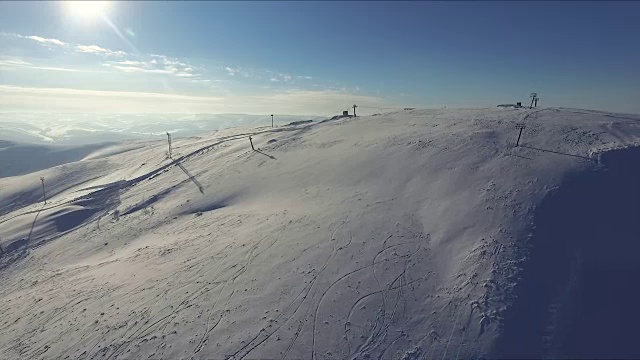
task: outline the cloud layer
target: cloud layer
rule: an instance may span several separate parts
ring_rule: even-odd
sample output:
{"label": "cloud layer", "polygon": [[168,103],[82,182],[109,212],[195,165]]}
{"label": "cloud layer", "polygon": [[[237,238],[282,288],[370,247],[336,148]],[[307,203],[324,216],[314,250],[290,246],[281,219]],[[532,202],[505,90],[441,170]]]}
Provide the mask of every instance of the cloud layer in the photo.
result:
{"label": "cloud layer", "polygon": [[26,111],[33,110],[57,112],[68,112],[159,113],[163,112],[174,113],[235,113],[258,114],[277,113],[295,115],[326,115],[337,114],[354,103],[367,107],[382,107],[387,105],[383,99],[369,96],[355,95],[337,91],[309,91],[295,90],[279,92],[266,95],[234,95],[222,97],[181,95],[177,94],[88,90],[57,88],[38,88],[0,85],[0,107],[6,111]]}

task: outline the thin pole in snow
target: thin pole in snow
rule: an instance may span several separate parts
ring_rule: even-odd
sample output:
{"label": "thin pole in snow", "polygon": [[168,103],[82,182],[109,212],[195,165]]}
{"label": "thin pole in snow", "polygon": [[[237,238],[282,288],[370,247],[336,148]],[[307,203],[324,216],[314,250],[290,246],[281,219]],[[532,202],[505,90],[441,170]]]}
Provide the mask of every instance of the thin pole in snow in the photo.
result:
{"label": "thin pole in snow", "polygon": [[517,124],[515,128],[520,130],[519,133],[516,144],[515,146],[517,147],[519,146],[519,142],[523,131],[526,127],[526,125],[524,124]]}
{"label": "thin pole in snow", "polygon": [[532,100],[531,99],[530,110],[533,106],[534,102],[535,101],[537,97],[537,93],[534,92],[530,94],[530,96]]}
{"label": "thin pole in snow", "polygon": [[353,104],[355,105],[353,105],[354,117],[357,117],[356,112],[357,105]]}
{"label": "thin pole in snow", "polygon": [[272,122],[272,129],[274,126],[274,116],[275,115],[271,114]]}
{"label": "thin pole in snow", "polygon": [[255,150],[254,146],[252,142],[252,138],[250,135],[249,138],[251,144],[252,150],[254,150],[255,152]]}
{"label": "thin pole in snow", "polygon": [[43,193],[44,204],[46,204],[46,198],[45,185],[44,181],[45,179],[46,178],[42,177],[40,179],[42,183],[42,187]]}
{"label": "thin pole in snow", "polygon": [[168,137],[168,156],[171,160],[172,156],[172,149],[171,138],[171,134],[167,132],[166,133]]}

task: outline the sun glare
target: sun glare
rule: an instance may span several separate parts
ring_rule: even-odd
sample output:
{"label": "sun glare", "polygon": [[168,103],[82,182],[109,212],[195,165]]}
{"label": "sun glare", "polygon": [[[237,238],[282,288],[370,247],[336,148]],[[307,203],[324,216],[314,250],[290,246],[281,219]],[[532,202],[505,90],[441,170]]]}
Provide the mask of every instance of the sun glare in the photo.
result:
{"label": "sun glare", "polygon": [[83,20],[91,20],[103,15],[105,11],[109,5],[109,1],[65,1],[64,4],[70,14],[76,18]]}

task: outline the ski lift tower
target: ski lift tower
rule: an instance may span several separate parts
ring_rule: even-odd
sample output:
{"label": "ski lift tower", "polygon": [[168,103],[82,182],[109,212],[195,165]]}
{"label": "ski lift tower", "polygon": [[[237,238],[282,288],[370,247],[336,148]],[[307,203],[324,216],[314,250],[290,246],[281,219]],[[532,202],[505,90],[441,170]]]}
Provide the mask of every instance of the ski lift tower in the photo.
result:
{"label": "ski lift tower", "polygon": [[530,95],[531,99],[530,110],[533,106],[535,100],[537,104],[537,93],[533,92]]}

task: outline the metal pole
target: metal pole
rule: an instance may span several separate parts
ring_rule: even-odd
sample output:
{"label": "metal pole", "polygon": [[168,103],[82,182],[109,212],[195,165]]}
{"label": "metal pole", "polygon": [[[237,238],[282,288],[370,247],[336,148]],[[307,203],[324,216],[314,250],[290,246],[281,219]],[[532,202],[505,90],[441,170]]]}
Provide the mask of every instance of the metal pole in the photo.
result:
{"label": "metal pole", "polygon": [[521,137],[522,132],[524,128],[520,128],[520,130],[516,145],[517,148],[519,145],[519,141]]}
{"label": "metal pole", "polygon": [[356,113],[356,109],[357,105],[354,104],[353,106],[354,112],[354,117],[357,117]]}
{"label": "metal pole", "polygon": [[520,124],[516,124],[516,129],[520,129],[517,141],[515,146],[518,147],[519,145],[519,141],[520,141],[523,130],[527,127],[526,126],[524,123],[518,123]]}
{"label": "metal pole", "polygon": [[271,114],[272,122],[272,129],[274,126],[274,116],[275,115]]}
{"label": "metal pole", "polygon": [[537,97],[537,93],[531,93],[530,96],[532,100],[531,99],[530,110],[533,106],[534,102],[535,101]]}
{"label": "metal pole", "polygon": [[255,150],[254,145],[253,145],[251,136],[249,136],[249,139],[251,144],[252,150],[256,151]]}
{"label": "metal pole", "polygon": [[171,137],[170,133],[167,132],[168,140],[168,155],[171,160],[172,157],[172,150],[171,141]]}
{"label": "metal pole", "polygon": [[44,177],[39,178],[41,179],[42,185],[43,194],[44,204],[46,204],[46,194],[45,190]]}

